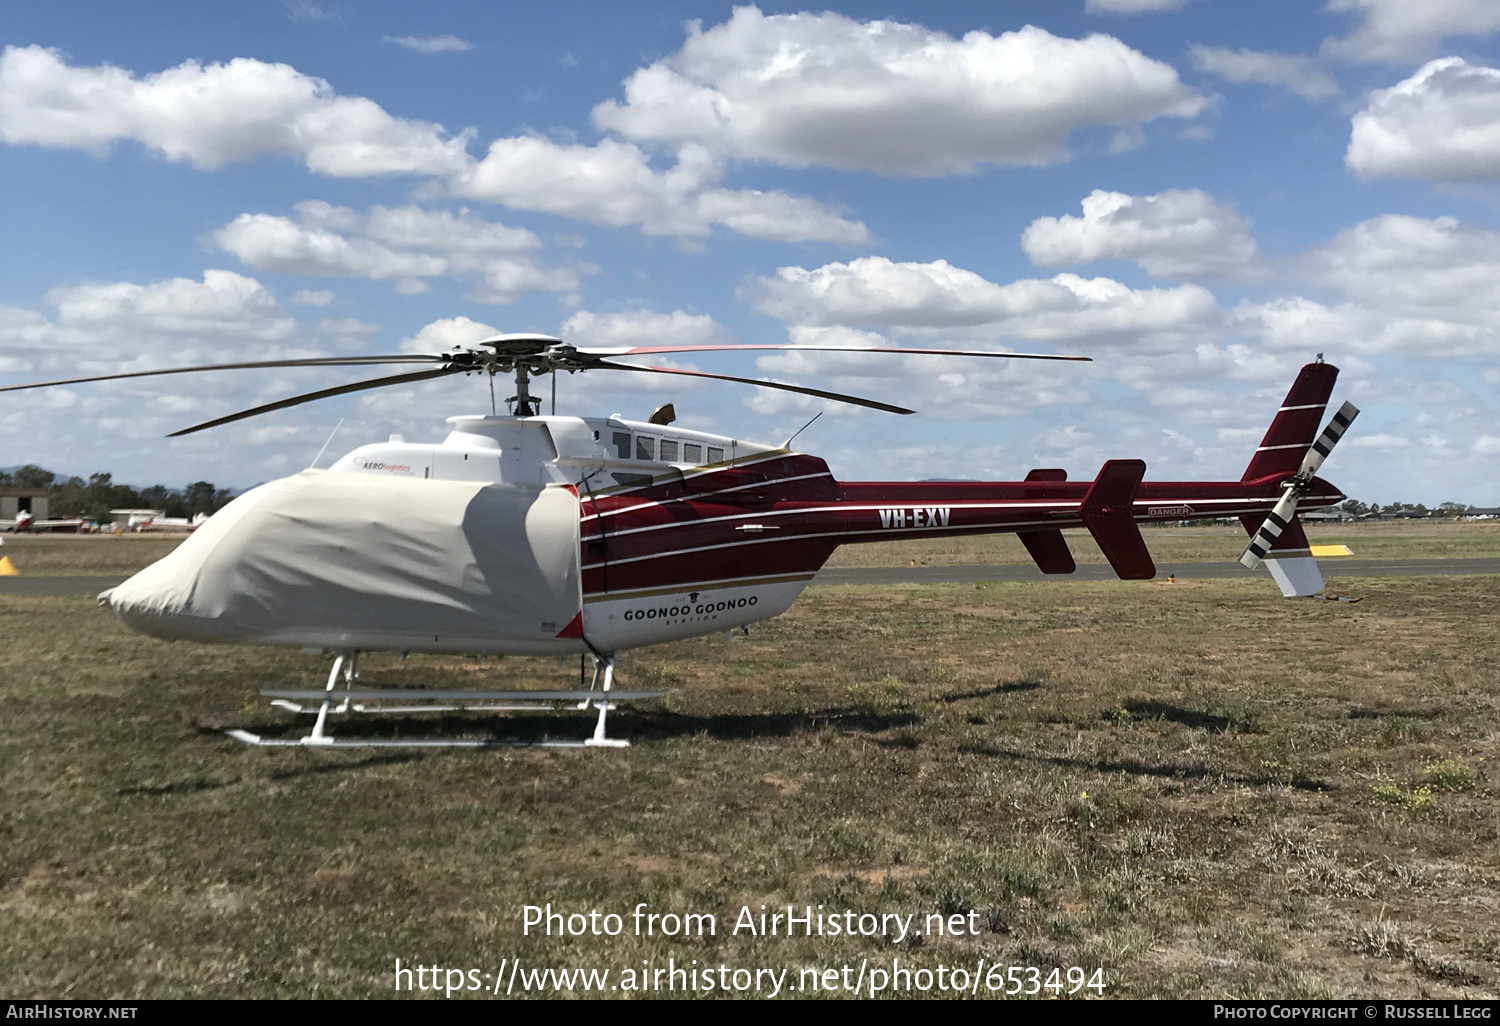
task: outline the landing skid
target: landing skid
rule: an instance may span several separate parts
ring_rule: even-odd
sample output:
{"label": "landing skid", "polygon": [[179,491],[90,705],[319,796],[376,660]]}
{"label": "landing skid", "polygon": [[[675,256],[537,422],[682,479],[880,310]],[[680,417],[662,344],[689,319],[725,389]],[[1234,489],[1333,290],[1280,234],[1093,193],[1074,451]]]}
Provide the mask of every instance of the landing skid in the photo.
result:
{"label": "landing skid", "polygon": [[[239,729],[225,731],[232,739],[259,747],[397,748],[578,747],[629,747],[630,741],[606,736],[607,713],[616,703],[662,697],[666,691],[613,691],[615,654],[596,655],[592,683],[588,690],[532,691],[407,690],[355,688],[358,677],[358,652],[348,652],[337,655],[324,690],[262,690],[274,706],[293,713],[318,714],[311,734],[297,739],[267,738]],[[455,711],[586,711],[592,708],[599,710],[592,738],[570,741],[530,741],[508,740],[335,738],[326,732],[329,714],[446,712]],[[604,670],[601,688],[599,668]]]}

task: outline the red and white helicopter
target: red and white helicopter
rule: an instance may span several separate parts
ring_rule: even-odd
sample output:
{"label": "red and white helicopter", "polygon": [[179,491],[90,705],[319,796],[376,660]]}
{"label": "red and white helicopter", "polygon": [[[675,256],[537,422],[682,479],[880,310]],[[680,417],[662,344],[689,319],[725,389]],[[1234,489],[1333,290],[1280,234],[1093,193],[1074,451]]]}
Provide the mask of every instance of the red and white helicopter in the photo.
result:
{"label": "red and white helicopter", "polygon": [[[1318,434],[1338,370],[1321,360],[1304,366],[1239,481],[1143,482],[1143,460],[1108,460],[1093,481],[1069,482],[1063,469],[1037,468],[1018,482],[839,482],[821,458],[792,449],[674,427],[670,404],[646,420],[543,415],[529,387],[533,375],[603,369],[732,380],[910,415],[906,408],[802,386],[686,370],[615,363],[612,358],[721,350],[850,350],[843,347],[784,345],[581,348],[544,335],[510,333],[444,354],[326,358],[180,368],[10,386],[0,391],[133,377],[258,367],[425,364],[423,369],[316,391],[176,431],[179,436],[333,395],[462,374],[515,375],[509,415],[450,417],[451,433],[438,445],[391,440],[354,449],[326,471],[310,470],[256,487],[227,505],[166,557],[99,597],[133,630],[164,639],[332,650],[337,656],[324,690],[266,692],[279,707],[318,714],[312,734],[294,741],[231,731],[238,740],[261,745],[482,745],[494,742],[334,739],[324,730],[329,712],[552,707],[559,701],[598,712],[591,745],[625,745],[605,732],[610,704],[663,694],[612,689],[617,652],[740,627],[784,613],[839,545],[910,537],[1016,532],[1043,573],[1068,574],[1076,568],[1062,530],[1086,527],[1121,579],[1151,579],[1156,571],[1138,526],[1143,522],[1239,517],[1252,538],[1240,562],[1253,569],[1265,562],[1285,595],[1312,595],[1324,586],[1296,510],[1337,504],[1345,496],[1315,473],[1359,411],[1347,402]],[[592,654],[595,681],[587,691],[450,692],[356,688],[358,653],[373,651],[473,654]],[[1015,359],[1086,360],[1076,356],[864,347],[856,351]]]}

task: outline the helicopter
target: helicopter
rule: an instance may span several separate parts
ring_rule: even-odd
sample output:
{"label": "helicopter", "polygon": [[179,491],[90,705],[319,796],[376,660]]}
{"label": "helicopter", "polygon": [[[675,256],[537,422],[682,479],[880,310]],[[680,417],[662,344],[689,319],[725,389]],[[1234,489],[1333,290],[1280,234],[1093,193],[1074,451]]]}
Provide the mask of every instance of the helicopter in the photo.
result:
{"label": "helicopter", "polygon": [[[1089,357],[990,351],[799,345],[705,345],[578,347],[546,334],[500,334],[446,353],[295,359],[143,371],[7,386],[0,391],[182,373],[292,366],[426,365],[419,369],[314,391],[223,416],[172,433],[177,437],[336,395],[462,374],[488,375],[492,414],[455,416],[442,443],[418,445],[399,437],[358,447],[325,470],[309,470],[251,488],[204,523],[173,552],[98,597],[128,628],[160,639],[292,647],[336,656],[324,689],[264,691],[280,709],[318,715],[311,734],[295,740],[229,731],[247,744],[333,746],[483,746],[495,741],[352,739],[328,734],[329,713],[573,708],[598,712],[592,737],[549,744],[625,746],[606,731],[611,706],[665,693],[614,689],[617,654],[630,649],[740,628],[786,612],[839,545],[1013,531],[1043,574],[1066,575],[1077,567],[1062,531],[1086,528],[1120,579],[1149,579],[1156,574],[1140,523],[1238,517],[1251,539],[1239,561],[1252,570],[1266,564],[1284,596],[1315,595],[1324,585],[1296,511],[1326,507],[1346,497],[1316,473],[1359,411],[1348,402],[1318,431],[1339,371],[1321,358],[1303,367],[1239,481],[1145,482],[1142,459],[1109,459],[1092,481],[1069,481],[1063,468],[1035,468],[1017,482],[840,482],[821,458],[792,448],[796,434],[778,446],[679,427],[670,403],[646,419],[544,415],[530,384],[539,375],[598,370],[692,376],[773,388],[908,416],[916,411],[874,400],[797,385],[684,369],[614,362],[619,358],[730,350],[827,351],[1002,359],[1088,361]],[[452,691],[357,688],[359,653],[372,652],[592,656],[595,675],[587,691]],[[502,416],[494,399],[494,377],[513,374],[515,389]]]}

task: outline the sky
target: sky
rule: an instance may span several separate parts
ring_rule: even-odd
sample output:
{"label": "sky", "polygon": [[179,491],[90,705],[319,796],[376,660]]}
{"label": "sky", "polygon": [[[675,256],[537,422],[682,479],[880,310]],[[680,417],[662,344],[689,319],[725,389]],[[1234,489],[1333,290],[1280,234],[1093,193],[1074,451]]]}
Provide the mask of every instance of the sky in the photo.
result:
{"label": "sky", "polygon": [[[408,4],[323,0],[162,3],[8,4],[0,15],[0,384],[176,366],[326,355],[442,352],[499,331],[552,333],[578,345],[737,343],[866,344],[1088,355],[1091,364],[833,353],[691,354],[656,364],[799,383],[914,407],[908,418],[747,386],[598,371],[557,380],[558,413],[641,418],[670,400],[684,426],[776,444],[825,412],[796,442],[846,480],[1017,479],[1036,466],[1091,479],[1106,458],[1144,458],[1149,480],[1237,479],[1300,366],[1320,355],[1342,369],[1335,395],[1363,411],[1322,475],[1362,501],[1500,503],[1500,7],[1491,0],[1072,0],[745,6],[715,3]],[[0,395],[0,463],[176,487],[201,479],[237,489],[293,472],[388,435],[438,442],[451,415],[489,412],[480,378],[444,379],[309,404],[176,440],[168,432],[249,406],[383,372],[283,369],[215,372]]]}

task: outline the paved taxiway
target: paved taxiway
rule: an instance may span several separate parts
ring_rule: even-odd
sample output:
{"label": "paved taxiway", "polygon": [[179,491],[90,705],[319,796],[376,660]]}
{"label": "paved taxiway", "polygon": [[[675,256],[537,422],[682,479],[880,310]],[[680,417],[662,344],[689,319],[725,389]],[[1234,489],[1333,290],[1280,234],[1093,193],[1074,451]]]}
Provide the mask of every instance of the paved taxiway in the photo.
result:
{"label": "paved taxiway", "polygon": [[[815,585],[866,585],[964,583],[987,581],[1089,581],[1114,580],[1114,574],[1107,564],[1081,564],[1072,575],[1046,576],[1029,564],[846,568],[822,570],[813,580]],[[1325,576],[1332,578],[1344,577],[1500,574],[1500,557],[1387,560],[1325,559],[1320,562]],[[127,579],[123,576],[0,576],[0,594],[55,596],[94,595]],[[1173,574],[1181,580],[1269,576],[1267,570],[1248,571],[1236,562],[1158,563],[1158,580]]]}
{"label": "paved taxiway", "polygon": [[[923,583],[968,583],[984,581],[1099,581],[1116,579],[1108,564],[1082,564],[1070,575],[1044,575],[1031,564],[1004,565],[825,569],[817,574],[813,583],[820,585],[877,585]],[[1358,560],[1341,557],[1320,560],[1320,565],[1326,577],[1500,574],[1500,558],[1456,558],[1389,560]],[[1249,571],[1236,562],[1157,563],[1157,579],[1163,580],[1171,573],[1181,580],[1270,576],[1267,570]]]}

